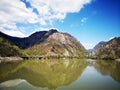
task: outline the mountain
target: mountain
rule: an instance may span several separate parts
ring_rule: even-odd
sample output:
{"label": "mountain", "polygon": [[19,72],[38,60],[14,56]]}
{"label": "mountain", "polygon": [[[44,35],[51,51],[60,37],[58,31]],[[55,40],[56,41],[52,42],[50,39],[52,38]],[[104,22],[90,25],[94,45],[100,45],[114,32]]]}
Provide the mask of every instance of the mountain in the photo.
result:
{"label": "mountain", "polygon": [[100,49],[104,47],[104,45],[108,42],[102,41],[98,43],[92,50],[92,54],[93,56],[97,56],[99,52]]}
{"label": "mountain", "polygon": [[58,32],[57,30],[53,29],[52,29],[48,31],[42,31],[36,32],[31,35],[28,37],[23,38],[13,37],[5,34],[1,32],[0,31],[0,36],[6,39],[11,42],[17,46],[21,49],[25,51],[28,55],[33,56],[38,56],[42,55],[51,56],[65,56],[80,57],[84,57],[86,54],[87,53],[85,49],[76,38],[75,38],[69,34],[67,33]]}
{"label": "mountain", "polygon": [[50,35],[55,32],[57,32],[57,30],[52,30],[54,29],[50,30],[49,32],[47,31],[41,31],[34,33],[28,37],[23,38],[15,37],[10,36],[5,34],[1,32],[0,31],[0,36],[8,40],[18,46],[19,48],[24,49],[34,46],[34,45],[39,43],[43,41]]}
{"label": "mountain", "polygon": [[115,59],[120,58],[120,37],[116,37],[112,39],[107,42],[101,42],[96,45],[93,49],[92,55],[99,58],[108,59]]}
{"label": "mountain", "polygon": [[78,40],[76,39],[72,36],[66,33],[55,32],[49,35],[47,33],[48,37],[44,39],[45,40],[39,43],[41,44],[37,44],[32,47],[31,47],[27,49],[26,50],[29,55],[31,54],[32,55],[40,55],[55,56],[73,56],[80,57],[78,56],[82,57],[85,56],[86,52],[86,51],[82,45],[81,46],[80,42],[76,41]]}

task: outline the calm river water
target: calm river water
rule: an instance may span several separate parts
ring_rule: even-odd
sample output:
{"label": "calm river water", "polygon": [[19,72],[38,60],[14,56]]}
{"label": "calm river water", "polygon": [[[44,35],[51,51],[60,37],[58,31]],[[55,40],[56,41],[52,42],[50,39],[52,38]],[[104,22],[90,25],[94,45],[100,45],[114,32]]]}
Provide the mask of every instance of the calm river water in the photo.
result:
{"label": "calm river water", "polygon": [[120,62],[114,61],[93,60],[89,59],[85,60],[73,59],[75,60],[69,60],[65,59],[67,60],[32,60],[22,61],[12,62],[0,63],[0,90],[120,90]]}

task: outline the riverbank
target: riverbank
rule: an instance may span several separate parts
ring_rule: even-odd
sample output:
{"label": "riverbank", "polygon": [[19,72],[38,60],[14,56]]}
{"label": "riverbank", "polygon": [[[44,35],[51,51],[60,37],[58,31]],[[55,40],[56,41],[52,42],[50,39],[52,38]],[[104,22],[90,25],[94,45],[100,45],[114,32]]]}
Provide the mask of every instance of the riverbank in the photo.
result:
{"label": "riverbank", "polygon": [[0,57],[0,63],[3,62],[9,62],[14,61],[23,60],[23,58],[15,56],[16,57]]}
{"label": "riverbank", "polygon": [[117,59],[115,60],[120,62],[120,58]]}
{"label": "riverbank", "polygon": [[[79,57],[68,57],[62,56],[63,57],[50,56],[45,57],[47,56],[41,56],[37,57],[39,56],[35,57],[37,56],[32,57],[34,56],[30,57],[31,56],[27,57],[20,57],[16,56],[10,57],[1,57],[0,55],[0,63],[3,62],[9,62],[23,60],[39,60],[44,59],[42,60],[51,59],[82,59]],[[120,58],[116,59],[115,58],[114,61],[116,61],[120,62]],[[103,60],[113,60],[113,59],[100,59]],[[98,60],[98,58],[91,58],[94,60]],[[90,57],[89,59],[91,59]]]}
{"label": "riverbank", "polygon": [[10,57],[1,57],[0,55],[0,63],[3,62],[9,62],[21,60],[42,60],[55,59],[64,59],[62,60],[67,59],[84,59],[82,57],[68,56],[31,56],[17,57],[18,56]]}

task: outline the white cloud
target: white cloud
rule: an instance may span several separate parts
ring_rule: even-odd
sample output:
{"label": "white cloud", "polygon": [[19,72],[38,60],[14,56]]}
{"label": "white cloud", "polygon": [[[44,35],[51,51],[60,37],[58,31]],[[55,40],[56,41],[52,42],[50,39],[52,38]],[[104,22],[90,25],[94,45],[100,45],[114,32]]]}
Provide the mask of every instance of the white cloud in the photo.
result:
{"label": "white cloud", "polygon": [[4,30],[3,32],[8,35],[18,37],[26,37],[26,35],[21,32],[17,30]]}
{"label": "white cloud", "polygon": [[20,32],[18,26],[17,28],[16,23],[36,23],[38,20],[38,18],[36,14],[32,12],[32,9],[28,8],[27,9],[24,3],[23,3],[19,0],[12,0],[14,1],[6,0],[0,0],[0,31],[1,31],[7,34],[15,36],[19,36],[21,37],[25,35],[21,33],[23,32]]}
{"label": "white cloud", "polygon": [[85,17],[81,19],[81,23],[87,23],[85,22],[89,19]]}
{"label": "white cloud", "polygon": [[29,1],[31,4],[31,6],[37,9],[39,13],[39,17],[43,18],[46,22],[48,19],[48,21],[56,19],[61,20],[62,20],[66,17],[67,13],[75,13],[80,11],[84,6],[86,4],[90,3],[91,0],[63,0],[65,1],[59,0],[45,0],[47,1],[41,0],[29,0]]}
{"label": "white cloud", "polygon": [[8,22],[13,23],[22,22],[33,23],[37,22],[38,17],[37,16],[36,14],[32,12],[32,9],[28,8],[27,9],[24,3],[23,3],[19,0],[13,0],[12,2],[9,0],[1,0],[0,3],[0,23],[7,23]]}
{"label": "white cloud", "polygon": [[[24,3],[20,0],[0,0],[0,31],[7,31],[10,33],[9,31],[13,31],[11,34],[12,36],[14,31],[14,33],[20,34],[20,31],[18,31],[18,26],[17,28],[16,23],[29,23],[33,24],[38,23],[41,25],[47,25],[48,23],[51,24],[54,20],[58,20],[63,21],[68,13],[76,13],[80,11],[84,6],[84,5],[89,3],[92,1],[90,0],[59,0],[45,0],[47,1],[41,0],[26,0],[31,4],[31,8],[26,8],[25,3]],[[37,15],[34,11],[32,10],[36,9],[38,13]],[[16,32],[17,31],[19,32]]]}

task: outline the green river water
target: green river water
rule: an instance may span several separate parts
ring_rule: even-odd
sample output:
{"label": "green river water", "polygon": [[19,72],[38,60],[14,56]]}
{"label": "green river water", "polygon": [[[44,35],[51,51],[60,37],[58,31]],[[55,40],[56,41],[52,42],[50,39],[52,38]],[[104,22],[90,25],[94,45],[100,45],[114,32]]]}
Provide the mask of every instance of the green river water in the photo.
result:
{"label": "green river water", "polygon": [[0,90],[120,90],[120,62],[115,61],[111,61],[107,60],[108,61],[98,60],[86,59],[82,60],[76,59],[70,59],[58,60],[52,59],[54,60],[28,60],[24,61],[10,62],[0,63]]}

